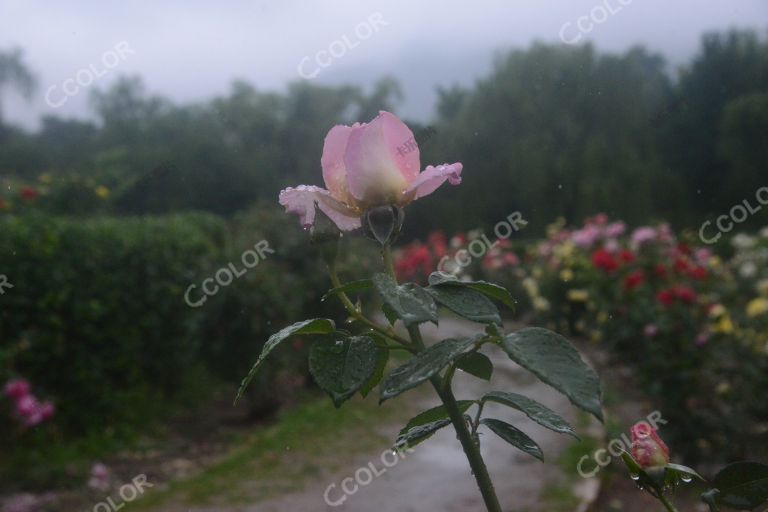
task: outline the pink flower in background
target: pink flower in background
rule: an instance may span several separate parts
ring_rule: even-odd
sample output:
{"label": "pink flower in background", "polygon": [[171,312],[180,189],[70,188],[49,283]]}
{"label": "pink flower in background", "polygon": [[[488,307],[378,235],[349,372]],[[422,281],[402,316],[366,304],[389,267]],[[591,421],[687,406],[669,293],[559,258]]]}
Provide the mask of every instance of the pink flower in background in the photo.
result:
{"label": "pink flower in background", "polygon": [[326,136],[321,161],[326,189],[314,186],[301,185],[296,188],[287,188],[280,192],[279,203],[285,207],[287,212],[299,214],[301,225],[308,228],[314,224],[316,207],[320,208],[341,230],[353,230],[361,227],[360,217],[369,208],[391,204],[402,206],[432,193],[446,181],[457,186],[461,181],[462,163],[444,164],[436,167],[429,165],[421,172],[419,150],[417,146],[410,152],[397,151],[405,142],[413,139],[413,133],[400,119],[388,112],[383,111],[368,124],[356,123],[352,126],[338,125],[332,128]]}
{"label": "pink flower in background", "polygon": [[98,491],[105,492],[110,488],[110,472],[107,466],[99,462],[93,463],[90,473],[90,477],[88,481],[88,486],[93,489]]}
{"label": "pink flower in background", "polygon": [[626,231],[626,227],[625,223],[620,221],[616,221],[606,226],[604,230],[604,236],[607,238],[615,238],[622,235]]}
{"label": "pink flower in background", "polygon": [[631,236],[631,243],[632,247],[636,249],[644,244],[657,238],[657,233],[655,229],[651,227],[641,227],[634,230]]}
{"label": "pink flower in background", "polygon": [[639,422],[631,428],[632,446],[631,444],[632,456],[643,469],[658,466],[663,466],[670,462],[669,450],[667,446],[664,442],[658,435],[655,429],[645,422]]}
{"label": "pink flower in background", "polygon": [[582,229],[572,232],[572,242],[579,247],[584,248],[590,247],[601,237],[601,229],[595,225],[588,225]]}
{"label": "pink flower in background", "polygon": [[4,386],[4,393],[14,401],[15,409],[15,414],[23,426],[28,427],[34,427],[47,420],[53,417],[55,413],[55,407],[53,403],[46,401],[41,403],[32,393],[28,381],[21,379],[15,379],[10,381]]}
{"label": "pink flower in background", "polygon": [[713,252],[707,248],[697,248],[694,252],[694,258],[699,265],[706,266],[709,262]]}
{"label": "pink flower in background", "polygon": [[649,338],[651,338],[655,337],[658,333],[658,327],[654,324],[647,324],[644,328],[644,335]]}
{"label": "pink flower in background", "polygon": [[5,384],[4,391],[5,395],[15,400],[18,400],[25,396],[29,394],[30,390],[30,386],[27,380],[21,379],[14,379]]}
{"label": "pink flower in background", "polygon": [[16,412],[21,416],[26,416],[32,414],[39,406],[39,405],[36,399],[33,395],[26,395],[17,400],[16,405]]}

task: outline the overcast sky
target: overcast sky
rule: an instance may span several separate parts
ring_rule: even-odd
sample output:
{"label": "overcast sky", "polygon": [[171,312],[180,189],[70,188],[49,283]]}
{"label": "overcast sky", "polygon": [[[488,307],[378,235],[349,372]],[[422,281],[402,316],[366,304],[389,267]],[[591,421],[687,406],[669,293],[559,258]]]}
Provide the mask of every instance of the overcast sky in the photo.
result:
{"label": "overcast sky", "polygon": [[[27,0],[0,0],[0,50],[15,46],[23,48],[26,62],[38,77],[39,86],[30,103],[8,92],[2,96],[4,117],[32,128],[41,114],[88,117],[88,93],[94,88],[105,88],[120,74],[141,74],[149,90],[180,102],[204,100],[227,92],[233,79],[245,79],[260,89],[278,90],[294,80],[309,80],[321,84],[353,83],[367,85],[386,72],[395,76],[405,88],[406,98],[398,112],[426,121],[433,112],[435,85],[470,84],[489,71],[495,51],[526,46],[533,42],[591,41],[603,51],[622,51],[638,43],[665,54],[673,65],[686,62],[697,50],[702,32],[738,27],[768,31],[768,0],[481,0],[474,2],[447,0],[390,0],[384,3],[361,0],[231,0],[227,1],[177,0],[123,2],[87,0],[62,2]],[[66,80],[79,78],[85,87]],[[124,41],[122,54],[114,48]]]}

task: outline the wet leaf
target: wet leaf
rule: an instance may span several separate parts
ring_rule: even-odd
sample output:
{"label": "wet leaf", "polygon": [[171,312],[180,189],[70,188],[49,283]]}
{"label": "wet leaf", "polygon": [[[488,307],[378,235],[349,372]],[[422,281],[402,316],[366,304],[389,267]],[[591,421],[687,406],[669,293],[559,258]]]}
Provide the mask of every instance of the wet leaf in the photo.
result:
{"label": "wet leaf", "polygon": [[569,434],[578,439],[570,425],[561,417],[553,411],[542,404],[525,396],[514,393],[506,392],[494,391],[485,395],[481,400],[499,403],[516,409],[526,414],[530,419],[543,426],[553,431],[560,433]]}
{"label": "wet leaf", "polygon": [[302,335],[329,334],[335,330],[335,324],[331,319],[316,318],[295,323],[287,327],[272,335],[264,345],[261,354],[247,375],[242,381],[235,399],[235,404],[241,398],[245,390],[254,377],[259,368],[265,359],[274,348],[282,342],[294,335]]}
{"label": "wet leaf", "polygon": [[540,328],[526,328],[515,333],[504,336],[500,345],[513,361],[532,372],[544,382],[565,395],[576,406],[592,414],[601,421],[603,421],[601,406],[601,388],[599,379],[592,369],[585,364],[578,352],[565,338],[556,333]]}
{"label": "wet leaf", "polygon": [[490,428],[493,432],[506,441],[516,447],[543,462],[544,461],[543,454],[539,445],[524,433],[515,427],[503,421],[490,418],[483,418],[480,422]]}
{"label": "wet leaf", "polygon": [[342,337],[330,336],[313,344],[309,357],[309,369],[318,385],[329,394],[336,407],[340,407],[342,403],[351,397],[367,383],[377,370],[380,360],[382,349],[372,338],[365,336]]}

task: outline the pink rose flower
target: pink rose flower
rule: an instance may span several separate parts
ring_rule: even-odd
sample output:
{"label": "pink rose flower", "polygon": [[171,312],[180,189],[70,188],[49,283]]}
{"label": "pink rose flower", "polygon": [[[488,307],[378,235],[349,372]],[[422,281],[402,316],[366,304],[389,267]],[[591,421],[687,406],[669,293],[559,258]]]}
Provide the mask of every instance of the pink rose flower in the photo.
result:
{"label": "pink rose flower", "polygon": [[285,207],[287,212],[298,214],[302,225],[306,228],[314,224],[316,207],[320,208],[341,230],[348,231],[362,227],[360,218],[367,209],[379,206],[394,205],[404,206],[414,200],[429,195],[446,181],[454,185],[461,183],[462,163],[445,164],[435,167],[430,165],[420,172],[420,159],[418,145],[406,152],[402,151],[402,145],[413,138],[413,133],[401,120],[389,112],[381,111],[377,117],[367,124],[356,123],[352,126],[337,125],[330,130],[325,139],[321,163],[326,189],[314,186],[301,185],[295,188],[287,188],[280,192],[279,203]]}
{"label": "pink rose flower", "polygon": [[631,428],[631,433],[632,443],[631,448],[633,457],[640,466],[644,469],[657,466],[663,466],[670,462],[669,450],[667,446],[664,442],[658,435],[655,429],[645,422],[639,422]]}
{"label": "pink rose flower", "polygon": [[29,394],[30,390],[30,386],[27,380],[21,379],[14,379],[5,384],[4,391],[5,395],[15,400],[18,400],[23,397]]}
{"label": "pink rose flower", "polygon": [[35,397],[31,395],[27,395],[20,398],[16,403],[16,412],[21,416],[26,416],[32,414],[38,407],[38,403]]}

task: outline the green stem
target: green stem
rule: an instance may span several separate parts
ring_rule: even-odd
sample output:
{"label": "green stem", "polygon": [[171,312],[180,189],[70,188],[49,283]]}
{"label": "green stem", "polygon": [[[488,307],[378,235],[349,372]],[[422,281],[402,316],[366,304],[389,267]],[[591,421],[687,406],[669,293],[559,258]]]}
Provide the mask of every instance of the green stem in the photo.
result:
{"label": "green stem", "polygon": [[385,268],[390,277],[394,280],[397,281],[396,275],[393,262],[392,252],[389,244],[382,245],[382,256]]}
{"label": "green stem", "polygon": [[[337,295],[345,308],[353,318],[367,327],[400,344],[405,349],[413,353],[417,352],[409,341],[399,336],[390,329],[385,328],[367,318],[356,308],[347,295],[343,292],[339,292]],[[328,271],[333,287],[338,288],[342,286],[336,270],[335,265],[328,265]]]}
{"label": "green stem", "polygon": [[[474,441],[472,435],[467,427],[464,417],[453,394],[449,378],[442,382],[439,376],[435,375],[430,380],[438,395],[441,399],[447,411],[471,468],[488,512],[501,512],[501,507],[492,482],[478,445]],[[418,326],[410,326],[408,330],[414,344],[420,352],[426,349]]]}
{"label": "green stem", "polygon": [[676,508],[674,506],[665,496],[660,494],[659,499],[661,502],[666,508],[668,512],[678,512]]}

